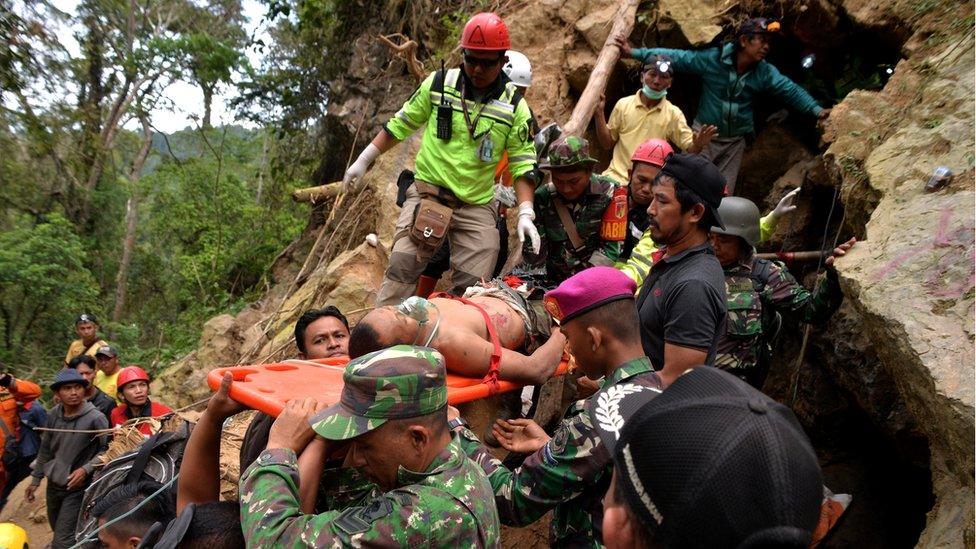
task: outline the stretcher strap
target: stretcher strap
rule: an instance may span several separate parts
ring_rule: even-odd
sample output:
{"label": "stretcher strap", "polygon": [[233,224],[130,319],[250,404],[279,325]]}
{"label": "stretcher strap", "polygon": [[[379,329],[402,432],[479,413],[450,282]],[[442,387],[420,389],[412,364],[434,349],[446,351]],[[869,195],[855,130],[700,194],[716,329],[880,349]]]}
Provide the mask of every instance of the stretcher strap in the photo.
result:
{"label": "stretcher strap", "polygon": [[485,309],[479,305],[465,298],[442,292],[437,292],[429,296],[430,299],[437,298],[443,298],[452,299],[475,308],[481,313],[485,321],[487,329],[493,348],[490,359],[488,372],[486,376],[482,379],[482,383],[488,385],[489,391],[489,395],[493,396],[499,392],[499,382],[498,378],[502,354],[502,346],[496,329],[489,315]]}

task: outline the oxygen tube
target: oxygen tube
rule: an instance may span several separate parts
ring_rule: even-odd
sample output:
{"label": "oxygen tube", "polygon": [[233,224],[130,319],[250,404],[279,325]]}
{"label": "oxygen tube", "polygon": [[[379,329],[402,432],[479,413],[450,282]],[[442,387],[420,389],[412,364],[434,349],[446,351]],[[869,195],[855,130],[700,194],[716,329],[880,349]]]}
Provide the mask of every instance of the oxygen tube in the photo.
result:
{"label": "oxygen tube", "polygon": [[437,306],[425,298],[417,296],[411,296],[398,305],[396,311],[418,322],[419,326],[418,332],[412,345],[417,345],[417,341],[421,336],[424,327],[429,321],[429,310],[432,309],[437,312],[437,317],[429,336],[422,345],[428,348],[438,332],[441,319]]}

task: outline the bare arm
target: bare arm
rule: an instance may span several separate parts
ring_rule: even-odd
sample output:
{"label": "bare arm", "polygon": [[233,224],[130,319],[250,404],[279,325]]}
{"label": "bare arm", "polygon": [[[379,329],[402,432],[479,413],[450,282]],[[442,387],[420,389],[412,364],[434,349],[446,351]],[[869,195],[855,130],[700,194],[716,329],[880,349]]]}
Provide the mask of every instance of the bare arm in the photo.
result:
{"label": "bare arm", "polygon": [[[499,378],[504,380],[522,383],[535,384],[542,384],[552,376],[560,361],[566,341],[565,336],[555,327],[550,338],[531,355],[525,355],[516,351],[502,349]],[[449,366],[454,373],[472,377],[480,377],[487,374],[493,349],[492,344],[476,334],[468,332],[440,339],[437,348],[445,357]]]}
{"label": "bare arm", "polygon": [[247,408],[228,397],[232,378],[231,373],[225,373],[218,391],[211,399],[205,411],[194,428],[186,445],[180,471],[180,478],[177,484],[177,514],[189,503],[217,502],[220,495],[220,471],[219,466],[220,438],[223,421]]}
{"label": "bare arm", "polygon": [[594,111],[594,119],[597,139],[601,147],[606,150],[611,150],[615,144],[610,131],[605,114],[605,95],[602,95]]}
{"label": "bare arm", "polygon": [[384,129],[381,129],[374,138],[371,143],[378,148],[381,154],[386,152],[400,142]]}
{"label": "bare arm", "polygon": [[524,202],[533,202],[534,200],[535,185],[528,178],[520,177],[514,182],[514,187],[516,194],[516,203],[521,204]]}
{"label": "bare arm", "polygon": [[299,456],[298,461],[299,479],[299,496],[301,511],[307,514],[315,514],[314,510],[324,464],[327,457],[328,447],[327,441],[320,436],[316,436]]}
{"label": "bare arm", "polygon": [[669,386],[673,381],[685,371],[691,368],[699,366],[704,364],[707,357],[707,350],[704,350],[680,346],[669,343],[665,343],[664,362],[664,368],[658,373],[665,387]]}

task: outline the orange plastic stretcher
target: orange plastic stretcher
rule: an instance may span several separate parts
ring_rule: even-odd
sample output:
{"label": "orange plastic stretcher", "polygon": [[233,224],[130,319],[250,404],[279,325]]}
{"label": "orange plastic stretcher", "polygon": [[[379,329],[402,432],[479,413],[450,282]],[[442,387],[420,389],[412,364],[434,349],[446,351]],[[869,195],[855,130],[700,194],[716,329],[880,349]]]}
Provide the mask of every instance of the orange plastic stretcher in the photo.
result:
{"label": "orange plastic stretcher", "polygon": [[[207,377],[208,386],[214,391],[218,389],[225,372],[231,372],[234,381],[230,390],[231,398],[252,408],[276,417],[290,399],[312,397],[328,405],[338,403],[343,386],[343,370],[349,358],[339,357],[319,360],[289,360],[281,363],[258,365],[225,367],[212,370]],[[452,405],[490,397],[490,387],[479,378],[471,378],[448,373],[447,377],[448,401]],[[498,380],[497,392],[506,392],[523,388],[524,384]],[[565,354],[555,373],[562,376],[568,369],[568,358]]]}

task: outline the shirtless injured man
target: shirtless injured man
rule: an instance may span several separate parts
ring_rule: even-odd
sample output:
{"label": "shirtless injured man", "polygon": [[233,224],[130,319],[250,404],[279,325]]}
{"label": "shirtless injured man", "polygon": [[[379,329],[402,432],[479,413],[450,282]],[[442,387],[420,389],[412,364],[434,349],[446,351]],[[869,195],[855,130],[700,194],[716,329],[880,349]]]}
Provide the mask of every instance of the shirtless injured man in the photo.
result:
{"label": "shirtless injured man", "polygon": [[450,372],[470,377],[490,376],[496,370],[498,379],[533,385],[542,384],[552,376],[559,364],[566,341],[558,328],[550,328],[552,322],[539,301],[528,301],[521,290],[513,289],[501,279],[468,288],[462,298],[442,293],[432,295],[430,299],[412,297],[397,306],[387,306],[374,309],[359,322],[350,334],[349,355],[355,357],[397,344],[415,344],[434,348],[443,354]]}

